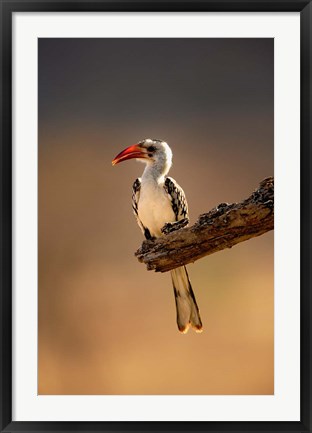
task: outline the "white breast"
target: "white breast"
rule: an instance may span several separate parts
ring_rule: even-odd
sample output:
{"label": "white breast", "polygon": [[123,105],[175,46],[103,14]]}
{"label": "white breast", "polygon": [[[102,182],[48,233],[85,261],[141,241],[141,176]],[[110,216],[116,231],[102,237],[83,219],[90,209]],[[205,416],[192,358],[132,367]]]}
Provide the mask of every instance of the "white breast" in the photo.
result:
{"label": "white breast", "polygon": [[138,207],[138,216],[144,226],[149,229],[151,235],[157,237],[161,235],[161,229],[166,223],[175,221],[175,216],[171,206],[171,201],[162,184],[158,184],[155,182],[142,182]]}

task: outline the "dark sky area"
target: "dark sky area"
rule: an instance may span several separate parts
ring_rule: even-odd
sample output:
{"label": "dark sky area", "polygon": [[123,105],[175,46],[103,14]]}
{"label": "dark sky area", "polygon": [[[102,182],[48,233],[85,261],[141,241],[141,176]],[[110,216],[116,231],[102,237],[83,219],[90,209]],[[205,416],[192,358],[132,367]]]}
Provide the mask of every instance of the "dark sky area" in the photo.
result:
{"label": "dark sky area", "polygon": [[39,39],[39,87],[40,121],[53,121],[62,126],[72,122],[100,122],[121,127],[126,123],[140,121],[145,124],[171,123],[188,122],[206,130],[210,119],[220,115],[224,117],[235,112],[249,116],[253,111],[261,116],[265,113],[272,116],[273,110],[273,39],[97,39]]}
{"label": "dark sky area", "polygon": [[[176,329],[174,299],[169,275],[149,272],[133,256],[143,240],[131,211],[131,186],[136,177],[141,176],[144,166],[132,160],[112,168],[111,161],[123,148],[149,137],[165,139],[173,150],[173,166],[170,173],[184,189],[189,203],[191,223],[220,202],[235,202],[247,197],[264,178],[274,174],[274,39],[52,39],[38,40],[39,129],[38,134],[39,158],[39,394],[270,394],[274,393],[273,232],[200,260],[189,266],[189,272],[200,309],[205,332],[199,335],[191,332],[181,336]],[[182,360],[187,360],[189,369],[185,370]]]}

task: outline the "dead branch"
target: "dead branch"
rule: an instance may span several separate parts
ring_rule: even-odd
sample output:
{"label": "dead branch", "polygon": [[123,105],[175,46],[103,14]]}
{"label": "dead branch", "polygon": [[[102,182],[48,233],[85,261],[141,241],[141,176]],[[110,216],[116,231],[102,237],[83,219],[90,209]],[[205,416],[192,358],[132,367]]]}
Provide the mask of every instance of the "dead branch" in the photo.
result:
{"label": "dead branch", "polygon": [[274,228],[274,177],[268,177],[261,182],[258,189],[253,192],[250,197],[238,203],[228,204],[223,202],[207,213],[201,215],[193,226],[177,230],[153,240],[145,240],[140,248],[135,254],[139,261],[146,264],[148,270],[154,270],[158,272],[165,272],[185,264],[193,262],[203,257],[233,246],[239,243],[268,232]]}

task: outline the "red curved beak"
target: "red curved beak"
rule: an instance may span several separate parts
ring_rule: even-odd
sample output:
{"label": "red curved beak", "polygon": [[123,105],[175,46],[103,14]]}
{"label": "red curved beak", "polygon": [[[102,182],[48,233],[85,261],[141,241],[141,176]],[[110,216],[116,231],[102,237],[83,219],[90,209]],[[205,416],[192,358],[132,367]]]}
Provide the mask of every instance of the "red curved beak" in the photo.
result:
{"label": "red curved beak", "polygon": [[146,151],[145,153],[138,143],[134,145],[130,146],[125,149],[121,152],[113,159],[112,164],[113,166],[123,161],[134,158],[146,158],[147,156]]}

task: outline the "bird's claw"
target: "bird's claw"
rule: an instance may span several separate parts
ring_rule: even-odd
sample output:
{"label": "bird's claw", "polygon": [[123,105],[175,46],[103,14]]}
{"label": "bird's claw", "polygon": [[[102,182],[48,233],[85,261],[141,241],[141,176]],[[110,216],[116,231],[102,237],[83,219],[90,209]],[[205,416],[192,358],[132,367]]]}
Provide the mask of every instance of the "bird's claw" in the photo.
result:
{"label": "bird's claw", "polygon": [[168,234],[175,231],[185,227],[189,222],[189,218],[185,218],[176,222],[170,223],[166,223],[161,230],[162,233],[164,234]]}

